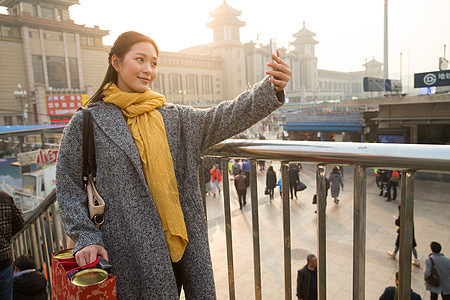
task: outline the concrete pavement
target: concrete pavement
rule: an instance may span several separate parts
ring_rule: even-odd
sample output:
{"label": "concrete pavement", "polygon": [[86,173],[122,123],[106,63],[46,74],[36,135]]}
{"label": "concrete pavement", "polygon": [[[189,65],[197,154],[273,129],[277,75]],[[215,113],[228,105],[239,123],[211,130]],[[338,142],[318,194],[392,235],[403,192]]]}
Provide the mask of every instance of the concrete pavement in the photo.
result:
{"label": "concrete pavement", "polygon": [[[397,232],[394,222],[398,212],[397,204],[401,201],[385,202],[386,197],[379,197],[372,170],[368,170],[367,186],[366,299],[378,299],[386,286],[394,285],[394,274],[398,269],[398,260],[394,260],[386,254],[386,250],[393,250]],[[345,166],[344,189],[341,193],[339,205],[335,205],[328,196],[327,217],[327,289],[328,299],[352,299],[352,288],[353,176],[353,169]],[[424,287],[423,274],[425,257],[430,253],[429,245],[432,240],[438,241],[443,247],[442,253],[449,257],[450,237],[450,184],[446,182],[416,180],[414,212],[415,231],[421,267],[412,266],[412,289],[421,295],[423,299],[429,299],[429,294]],[[271,204],[264,194],[265,182],[265,171],[258,171],[258,198],[260,233],[262,288],[263,299],[284,299],[283,243],[282,222],[282,202],[277,188],[274,200]],[[298,199],[291,202],[292,280],[293,299],[295,299],[297,270],[305,264],[307,254],[312,253],[317,254],[315,205],[311,204],[315,189],[315,165],[303,164],[303,169],[300,174],[301,181],[309,187],[298,194]],[[230,182],[232,196],[231,200],[234,264],[236,299],[254,299],[252,220],[249,189],[247,196],[247,204],[241,212],[233,183]],[[223,193],[215,197],[207,196],[207,205],[209,237],[218,299],[229,299],[225,232],[223,212]],[[280,164],[274,161],[273,165],[279,179]],[[399,186],[397,199],[400,199],[401,190]],[[271,164],[266,161],[266,169]],[[328,166],[327,173],[332,169]]]}

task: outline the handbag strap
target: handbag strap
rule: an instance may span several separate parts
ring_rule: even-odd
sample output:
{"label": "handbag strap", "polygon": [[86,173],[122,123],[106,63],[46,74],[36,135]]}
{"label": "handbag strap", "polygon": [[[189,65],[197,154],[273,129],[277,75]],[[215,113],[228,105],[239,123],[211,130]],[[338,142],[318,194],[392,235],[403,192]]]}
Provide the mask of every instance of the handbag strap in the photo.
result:
{"label": "handbag strap", "polygon": [[82,109],[83,115],[83,172],[82,170],[83,181],[86,187],[88,179],[91,174],[95,183],[96,176],[96,161],[94,143],[94,138],[92,122],[92,118],[91,114],[88,109]]}

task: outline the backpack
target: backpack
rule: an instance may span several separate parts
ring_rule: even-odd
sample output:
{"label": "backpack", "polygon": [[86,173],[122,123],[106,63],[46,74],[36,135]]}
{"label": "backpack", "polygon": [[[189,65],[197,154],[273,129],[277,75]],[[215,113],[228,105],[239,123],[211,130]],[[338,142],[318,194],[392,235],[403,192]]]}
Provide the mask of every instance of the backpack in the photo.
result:
{"label": "backpack", "polygon": [[433,260],[430,255],[430,257],[429,258],[432,264],[432,268],[429,276],[425,279],[427,283],[431,286],[435,287],[439,286],[439,283],[440,279],[438,274],[437,271],[436,265],[435,265]]}
{"label": "backpack", "polygon": [[390,180],[392,182],[393,182],[397,183],[399,180],[399,178],[400,176],[398,172],[394,170],[393,172],[392,170],[392,174]]}

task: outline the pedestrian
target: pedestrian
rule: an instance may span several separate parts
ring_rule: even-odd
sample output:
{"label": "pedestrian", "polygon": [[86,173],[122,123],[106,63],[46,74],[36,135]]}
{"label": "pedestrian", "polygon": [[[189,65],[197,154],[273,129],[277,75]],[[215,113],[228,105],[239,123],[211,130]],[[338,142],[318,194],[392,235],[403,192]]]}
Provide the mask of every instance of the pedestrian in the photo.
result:
{"label": "pedestrian", "polygon": [[279,187],[280,198],[282,199],[282,188],[283,190],[282,185],[282,181],[281,177],[280,177],[277,183],[277,187],[278,185]]}
{"label": "pedestrian", "polygon": [[[380,297],[379,300],[398,300],[399,298],[398,283],[399,277],[399,273],[398,270],[395,274],[395,286],[391,286],[386,288],[383,293]],[[421,300],[421,296],[416,293],[411,289],[411,295],[410,299],[413,300]]]}
{"label": "pedestrian", "polygon": [[388,178],[389,172],[390,171],[383,169],[378,169],[379,187],[380,191],[379,196],[383,196],[387,197],[387,186],[389,182],[389,176]]}
{"label": "pedestrian", "polygon": [[377,187],[380,187],[379,178],[378,169],[374,169],[375,180],[376,182]]}
{"label": "pedestrian", "polygon": [[213,197],[217,196],[216,195],[216,190],[217,188],[219,195],[221,192],[220,183],[222,180],[221,172],[218,168],[217,164],[214,164],[212,169],[210,171],[213,194]]}
{"label": "pedestrian", "polygon": [[296,200],[297,198],[297,192],[296,187],[299,182],[300,182],[299,175],[300,170],[299,172],[298,164],[294,163],[290,163],[288,169],[289,179],[290,197],[292,201],[293,199],[294,195]]}
{"label": "pedestrian", "polygon": [[48,297],[47,292],[47,282],[45,276],[40,271],[36,270],[36,265],[33,256],[26,254],[18,257],[15,261],[13,265],[14,269],[13,294],[13,300],[47,300]]}
{"label": "pedestrian", "polygon": [[12,259],[11,238],[24,227],[24,219],[21,211],[15,204],[12,196],[8,193],[4,191],[0,191],[0,235],[0,299],[11,299],[13,292],[13,272]]}
{"label": "pedestrian", "polygon": [[168,104],[164,96],[152,91],[150,87],[156,77],[159,51],[155,42],[144,35],[134,32],[127,32],[120,35],[110,49],[106,74],[102,84],[89,101],[88,110],[92,116],[97,169],[96,188],[106,203],[104,222],[98,229],[89,218],[86,197],[82,177],[82,160],[83,112],[77,112],[66,127],[61,141],[56,170],[57,197],[66,232],[75,242],[73,251],[78,265],[90,264],[98,254],[110,261],[116,277],[117,299],[176,299],[183,288],[187,299],[214,299],[216,295],[206,226],[198,181],[198,165],[201,153],[209,147],[245,130],[268,115],[283,104],[285,97],[284,90],[291,73],[289,65],[274,55],[268,64],[267,77],[239,95],[234,101],[226,101],[208,109],[196,109],[188,106]]}
{"label": "pedestrian", "polygon": [[[395,260],[396,256],[396,255],[399,250],[400,242],[400,231],[401,205],[398,205],[399,214],[396,220],[395,221],[395,225],[398,226],[397,233],[397,237],[395,243],[395,247],[394,251],[387,251],[388,255]],[[412,238],[412,252],[414,256],[414,260],[412,260],[412,264],[416,266],[420,266],[420,262],[418,256],[418,254],[416,248],[417,246],[415,238],[414,229],[414,225],[413,223]]]}
{"label": "pedestrian", "polygon": [[439,286],[433,286],[429,284],[425,281],[426,290],[430,291],[430,300],[437,300],[440,293],[443,300],[450,300],[450,259],[444,256],[441,252],[442,247],[438,242],[432,241],[430,246],[432,253],[425,259],[425,263],[424,278],[425,280],[430,276],[433,264],[435,265],[439,279]]}
{"label": "pedestrian", "polygon": [[266,170],[265,169],[265,161],[263,160],[258,160],[258,163],[260,171]]}
{"label": "pedestrian", "polygon": [[235,178],[239,173],[239,172],[241,169],[240,163],[239,159],[235,159],[235,160],[232,166],[232,173]]}
{"label": "pedestrian", "polygon": [[247,187],[249,186],[250,182],[250,164],[248,159],[244,159],[242,162],[242,166],[243,174],[246,176],[247,180]]}
{"label": "pedestrian", "polygon": [[274,189],[277,185],[276,173],[275,172],[272,166],[270,166],[267,171],[266,176],[266,188],[269,192],[269,197],[270,203],[274,198]]}
{"label": "pedestrian", "polygon": [[302,269],[298,270],[297,279],[297,292],[296,294],[299,300],[317,300],[317,257],[313,254],[309,254],[307,257],[307,263]]}
{"label": "pedestrian", "polygon": [[[398,171],[394,170],[392,171],[390,171],[388,175],[389,181],[387,184],[387,200],[385,201],[389,202],[392,200],[394,200],[395,202],[397,195],[397,189],[398,183],[400,179],[400,174]],[[391,188],[393,192],[392,193],[392,198],[391,195]]]}
{"label": "pedestrian", "polygon": [[331,186],[331,195],[334,200],[334,204],[339,204],[339,200],[338,198],[340,191],[341,186],[343,191],[344,190],[344,186],[342,178],[339,169],[335,166],[330,174],[329,178],[328,178],[330,186]]}
{"label": "pedestrian", "polygon": [[235,178],[235,182],[234,180],[236,190],[238,194],[238,199],[240,208],[242,211],[242,207],[246,205],[246,198],[247,182],[248,178],[244,175],[242,170],[240,170],[238,175]]}

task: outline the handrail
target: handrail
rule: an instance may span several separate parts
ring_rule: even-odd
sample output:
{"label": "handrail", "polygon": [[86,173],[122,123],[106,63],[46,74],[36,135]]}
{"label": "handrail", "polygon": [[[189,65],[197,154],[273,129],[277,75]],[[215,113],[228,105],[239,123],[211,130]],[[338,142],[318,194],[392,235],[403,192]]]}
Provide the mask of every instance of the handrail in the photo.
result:
{"label": "handrail", "polygon": [[369,168],[405,169],[414,170],[429,171],[450,172],[450,145],[395,144],[388,144],[341,142],[286,141],[270,140],[258,140],[230,139],[213,146],[206,150],[203,154],[207,156],[225,156],[229,157],[286,161],[293,161],[312,162],[318,164],[338,163],[352,165],[364,165]]}

